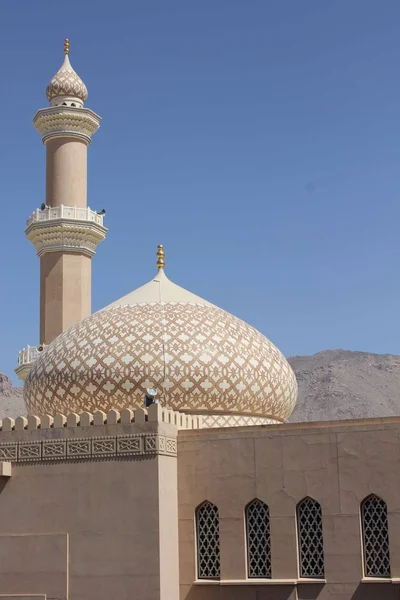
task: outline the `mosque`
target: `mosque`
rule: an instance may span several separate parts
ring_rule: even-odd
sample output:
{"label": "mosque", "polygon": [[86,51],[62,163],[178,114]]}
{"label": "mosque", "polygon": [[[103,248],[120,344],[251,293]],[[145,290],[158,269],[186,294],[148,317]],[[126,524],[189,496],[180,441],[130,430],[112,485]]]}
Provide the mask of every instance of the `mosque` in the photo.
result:
{"label": "mosque", "polygon": [[46,194],[43,204],[29,217],[25,231],[40,260],[40,342],[21,351],[16,372],[23,381],[27,414],[0,422],[0,599],[9,600],[299,600],[400,599],[400,419],[390,418],[311,423],[286,423],[296,404],[297,384],[290,366],[278,349],[255,328],[170,281],[166,275],[164,248],[158,245],[155,274],[149,282],[91,315],[91,262],[98,244],[106,238],[104,211],[90,209],[87,202],[87,151],[101,118],[85,105],[89,92],[69,61],[69,40],[64,41],[64,62],[45,90],[49,104],[32,118],[46,148]]}

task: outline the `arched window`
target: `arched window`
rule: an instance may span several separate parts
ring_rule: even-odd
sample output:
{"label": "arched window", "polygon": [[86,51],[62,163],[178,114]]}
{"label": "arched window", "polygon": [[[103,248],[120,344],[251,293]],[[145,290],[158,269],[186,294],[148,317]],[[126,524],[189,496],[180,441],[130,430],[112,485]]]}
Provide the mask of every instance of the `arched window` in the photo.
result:
{"label": "arched window", "polygon": [[197,567],[199,579],[220,579],[220,558],[219,535],[219,512],[217,507],[208,501],[206,501],[197,508],[196,513],[197,552]]}
{"label": "arched window", "polygon": [[363,539],[364,565],[364,573],[366,577],[390,577],[390,563],[387,507],[385,502],[380,498],[374,495],[370,495],[361,502],[361,512]]}
{"label": "arched window", "polygon": [[246,524],[247,542],[248,578],[271,578],[271,556],[270,531],[269,510],[267,505],[258,499],[254,499],[245,509]]}
{"label": "arched window", "polygon": [[312,498],[307,497],[298,504],[297,513],[300,577],[303,578],[324,578],[324,559],[323,542],[322,519],[322,510],[320,504]]}

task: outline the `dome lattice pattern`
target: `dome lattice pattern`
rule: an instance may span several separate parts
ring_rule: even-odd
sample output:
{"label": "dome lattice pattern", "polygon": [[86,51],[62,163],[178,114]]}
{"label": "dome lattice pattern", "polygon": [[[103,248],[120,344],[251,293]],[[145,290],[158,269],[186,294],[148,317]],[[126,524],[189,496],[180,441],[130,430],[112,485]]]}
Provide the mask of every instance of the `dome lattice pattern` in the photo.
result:
{"label": "dome lattice pattern", "polygon": [[59,336],[48,346],[35,363],[25,383],[24,397],[29,411],[34,414],[54,414],[58,412],[78,412],[142,406],[146,387],[157,387],[162,406],[191,413],[256,415],[283,421],[291,414],[296,400],[297,386],[295,377],[287,361],[275,346],[257,330],[230,314],[212,305],[178,302],[159,303],[153,302],[107,308],[87,318]]}
{"label": "dome lattice pattern", "polygon": [[68,55],[66,55],[63,64],[59,70],[54,76],[49,83],[46,90],[46,98],[50,101],[54,98],[61,96],[66,96],[79,98],[83,102],[87,101],[88,93],[86,86],[74,70],[69,62]]}

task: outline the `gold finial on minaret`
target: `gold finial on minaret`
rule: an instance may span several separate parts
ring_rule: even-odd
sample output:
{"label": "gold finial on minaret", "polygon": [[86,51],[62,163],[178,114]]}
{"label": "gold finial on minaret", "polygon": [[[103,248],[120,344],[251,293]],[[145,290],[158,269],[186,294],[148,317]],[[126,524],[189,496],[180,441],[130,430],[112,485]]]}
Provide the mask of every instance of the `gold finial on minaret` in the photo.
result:
{"label": "gold finial on minaret", "polygon": [[164,261],[165,253],[164,255],[163,245],[159,244],[157,248],[157,266],[159,270],[164,268],[165,264],[165,259]]}
{"label": "gold finial on minaret", "polygon": [[68,39],[66,38],[64,41],[64,54],[69,54],[70,48],[70,44]]}

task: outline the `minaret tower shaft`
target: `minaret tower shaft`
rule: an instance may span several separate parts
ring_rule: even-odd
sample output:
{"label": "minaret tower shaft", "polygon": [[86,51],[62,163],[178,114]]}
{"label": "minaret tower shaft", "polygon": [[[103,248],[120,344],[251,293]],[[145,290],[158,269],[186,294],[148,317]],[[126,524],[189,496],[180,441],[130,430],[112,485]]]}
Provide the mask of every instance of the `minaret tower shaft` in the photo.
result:
{"label": "minaret tower shaft", "polygon": [[64,42],[64,63],[47,86],[46,95],[50,103],[48,108],[40,109],[33,118],[34,126],[41,134],[46,150],[46,198],[41,208],[36,210],[27,222],[26,235],[36,248],[40,261],[40,344],[49,344],[55,337],[87,316],[91,313],[91,259],[98,245],[104,238],[107,231],[103,225],[103,214],[92,210],[87,205],[87,151],[92,136],[100,125],[100,116],[84,106],[88,94],[86,86],[71,66],[69,59],[69,41]]}

